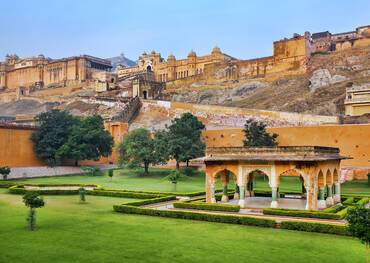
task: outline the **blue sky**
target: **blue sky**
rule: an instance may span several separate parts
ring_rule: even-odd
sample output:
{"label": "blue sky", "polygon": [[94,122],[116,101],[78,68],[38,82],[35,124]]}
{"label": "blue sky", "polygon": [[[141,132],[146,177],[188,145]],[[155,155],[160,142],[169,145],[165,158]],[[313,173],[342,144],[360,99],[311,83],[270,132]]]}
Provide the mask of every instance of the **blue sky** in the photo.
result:
{"label": "blue sky", "polygon": [[157,50],[166,58],[171,51],[177,58],[184,58],[192,48],[200,55],[209,53],[213,46],[218,45],[224,52],[236,57],[244,59],[272,55],[272,41],[287,37],[291,37],[293,33],[315,32],[328,30],[333,33],[353,30],[357,26],[370,24],[370,0],[344,0],[275,1],[219,0],[108,0],[72,0],[50,1],[5,0],[1,2],[0,29],[0,61],[8,53],[16,53],[21,56],[29,56],[41,54],[54,58],[85,54],[101,57],[116,56],[122,52],[128,57],[135,60],[144,51]]}

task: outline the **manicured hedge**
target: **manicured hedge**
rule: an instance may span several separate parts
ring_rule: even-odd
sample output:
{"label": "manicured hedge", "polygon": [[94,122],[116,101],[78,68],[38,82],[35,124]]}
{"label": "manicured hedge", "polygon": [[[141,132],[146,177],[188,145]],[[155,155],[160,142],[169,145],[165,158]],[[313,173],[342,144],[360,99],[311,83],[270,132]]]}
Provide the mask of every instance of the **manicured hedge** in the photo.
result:
{"label": "manicured hedge", "polygon": [[40,194],[51,195],[69,195],[78,194],[78,190],[62,190],[52,189],[48,190],[42,189],[25,189],[24,186],[20,186],[16,185],[9,188],[9,193],[14,194],[24,194],[28,191],[32,191],[36,192]]}
{"label": "manicured hedge", "polygon": [[345,205],[350,205],[355,203],[355,197],[350,197],[346,199],[343,203]]}
{"label": "manicured hedge", "polygon": [[335,214],[338,215],[341,219],[345,218],[345,217],[347,214],[349,208],[353,207],[355,206],[344,206],[346,207]]}
{"label": "manicured hedge", "polygon": [[114,191],[110,190],[111,191],[101,190],[89,190],[85,192],[90,195],[103,196],[118,197],[131,198],[144,199],[148,199],[162,197],[163,195],[156,194],[152,194],[137,192],[129,191],[121,190],[123,191],[118,190]]}
{"label": "manicured hedge", "polygon": [[369,197],[364,197],[362,198],[358,201],[356,203],[357,206],[362,206],[368,203],[369,203],[370,199]]}
{"label": "manicured hedge", "polygon": [[[176,196],[187,196],[192,197],[194,196],[205,195],[205,193],[204,191],[194,192],[186,192],[182,193],[174,192],[168,192],[152,191],[134,190],[126,190],[126,189],[122,191],[130,192],[141,193],[151,194],[160,195],[165,196],[163,195],[171,196],[175,195]],[[117,189],[108,189],[104,188],[101,190],[108,191],[117,191]],[[216,190],[216,192],[220,192],[223,190]]]}
{"label": "manicured hedge", "polygon": [[275,227],[275,220],[266,219],[241,216],[227,215],[214,214],[202,213],[187,211],[160,210],[138,207],[130,205],[114,205],[113,207],[116,212],[132,214],[137,214],[155,216],[167,217],[172,218],[187,219],[205,221],[223,223],[228,223],[245,225],[249,225],[265,227]]}
{"label": "manicured hedge", "polygon": [[347,230],[345,226],[338,225],[334,225],[318,223],[299,222],[297,221],[283,221],[280,226],[280,228],[285,229],[301,231],[312,232],[324,233],[340,235],[350,235]]}
{"label": "manicured hedge", "polygon": [[12,186],[16,185],[16,183],[9,181],[0,181],[0,188],[8,188]]}
{"label": "manicured hedge", "polygon": [[130,206],[134,206],[136,207],[151,204],[163,202],[174,200],[176,200],[176,196],[164,196],[160,197],[138,201],[129,202],[121,204],[121,205],[125,206],[129,205]]}
{"label": "manicured hedge", "polygon": [[337,204],[333,206],[325,209],[323,210],[322,211],[322,212],[329,213],[336,213],[345,208],[345,206],[341,204]]}
{"label": "manicured hedge", "polygon": [[173,204],[175,208],[181,208],[194,209],[201,210],[220,211],[235,212],[239,212],[240,210],[240,206],[238,205],[218,204],[214,204],[199,202],[176,202]]}
{"label": "manicured hedge", "polygon": [[330,219],[340,219],[340,216],[336,214],[309,210],[303,210],[287,209],[269,208],[265,208],[267,209],[263,209],[263,214],[272,215],[280,215],[285,216],[300,217],[311,218]]}

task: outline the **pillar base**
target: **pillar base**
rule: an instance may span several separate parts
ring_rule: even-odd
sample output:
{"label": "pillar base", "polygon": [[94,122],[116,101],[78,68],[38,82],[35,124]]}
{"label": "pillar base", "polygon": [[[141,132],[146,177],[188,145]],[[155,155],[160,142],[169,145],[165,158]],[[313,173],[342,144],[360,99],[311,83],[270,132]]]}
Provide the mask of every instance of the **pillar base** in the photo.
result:
{"label": "pillar base", "polygon": [[229,200],[228,196],[226,195],[222,195],[221,202],[228,202]]}
{"label": "pillar base", "polygon": [[216,199],[215,198],[211,198],[211,203],[216,203]]}
{"label": "pillar base", "polygon": [[340,195],[339,194],[335,194],[333,197],[334,203],[340,203],[341,201]]}
{"label": "pillar base", "polygon": [[234,193],[234,195],[233,199],[235,200],[239,200],[239,193]]}
{"label": "pillar base", "polygon": [[334,205],[334,201],[332,197],[327,197],[326,202],[326,204],[328,207]]}
{"label": "pillar base", "polygon": [[241,208],[245,208],[246,204],[245,206],[245,199],[240,199],[238,202],[238,203]]}
{"label": "pillar base", "polygon": [[318,203],[318,209],[324,209],[328,206],[326,206],[326,201],[324,200],[319,200]]}
{"label": "pillar base", "polygon": [[278,202],[276,201],[272,201],[271,204],[271,206],[269,207],[274,208],[278,208]]}

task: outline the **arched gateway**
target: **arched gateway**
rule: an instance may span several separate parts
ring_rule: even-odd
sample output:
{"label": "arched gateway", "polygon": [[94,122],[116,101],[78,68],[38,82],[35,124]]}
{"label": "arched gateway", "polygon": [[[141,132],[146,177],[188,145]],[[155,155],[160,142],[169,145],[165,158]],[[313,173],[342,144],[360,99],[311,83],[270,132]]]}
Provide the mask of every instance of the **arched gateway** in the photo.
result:
{"label": "arched gateway", "polygon": [[[338,148],[314,146],[291,146],[287,147],[269,147],[257,148],[227,147],[207,148],[205,157],[197,159],[204,161],[206,168],[206,202],[216,202],[215,195],[215,179],[221,175],[231,174],[235,177],[239,192],[236,198],[239,198],[239,203],[241,207],[245,207],[246,199],[246,188],[249,182],[251,173],[258,171],[267,175],[272,193],[271,207],[278,207],[278,191],[280,180],[280,176],[284,176],[288,173],[292,176],[299,176],[303,178],[303,182],[306,194],[306,209],[311,210],[317,210],[340,200],[340,184],[338,174],[340,167],[340,160],[349,158],[340,155]],[[325,196],[323,192],[324,188],[329,189],[327,196],[328,200],[323,200]],[[228,179],[223,180],[224,189],[227,189]],[[227,200],[227,196],[223,196],[222,200]],[[227,195],[227,191],[223,191],[223,195]],[[318,189],[320,194],[318,199]]]}

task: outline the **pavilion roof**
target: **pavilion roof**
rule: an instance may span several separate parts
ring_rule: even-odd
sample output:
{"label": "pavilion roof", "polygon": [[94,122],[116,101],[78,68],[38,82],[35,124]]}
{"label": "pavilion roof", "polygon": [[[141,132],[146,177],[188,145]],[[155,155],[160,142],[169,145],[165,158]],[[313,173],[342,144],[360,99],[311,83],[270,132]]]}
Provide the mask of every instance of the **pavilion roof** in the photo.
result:
{"label": "pavilion roof", "polygon": [[312,146],[280,146],[276,147],[254,147],[250,148],[242,147],[211,147],[206,149],[206,156],[194,160],[207,162],[214,161],[237,161],[241,160],[246,161],[320,161],[335,160],[350,159],[349,157],[341,156],[340,153],[339,148],[332,147]]}

